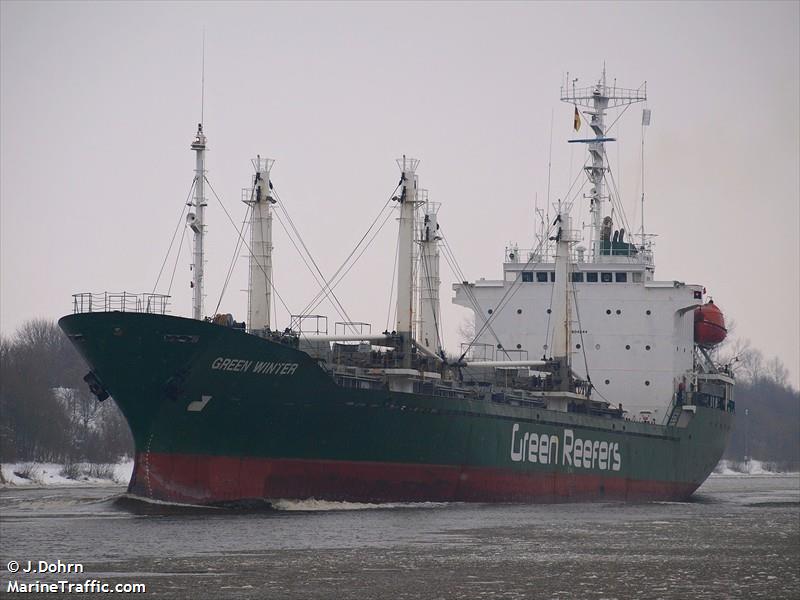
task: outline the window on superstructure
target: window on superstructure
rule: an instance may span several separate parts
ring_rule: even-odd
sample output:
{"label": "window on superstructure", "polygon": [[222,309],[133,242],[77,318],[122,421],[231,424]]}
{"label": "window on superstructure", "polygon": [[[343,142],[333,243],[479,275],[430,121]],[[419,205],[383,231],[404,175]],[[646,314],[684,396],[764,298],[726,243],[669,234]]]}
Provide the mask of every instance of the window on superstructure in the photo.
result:
{"label": "window on superstructure", "polygon": [[627,281],[627,273],[625,272],[616,272],[615,275],[615,281],[618,283],[626,283]]}
{"label": "window on superstructure", "polygon": [[523,271],[522,274],[522,282],[533,282],[533,272]]}
{"label": "window on superstructure", "polygon": [[584,280],[584,273],[580,272],[572,272],[571,277],[572,282],[583,282]]}
{"label": "window on superstructure", "polygon": [[548,280],[548,273],[546,272],[536,272],[536,281],[539,282],[547,282]]}
{"label": "window on superstructure", "polygon": [[638,272],[634,272],[633,274],[632,272],[632,282],[635,283],[641,283],[642,281],[642,273]]}
{"label": "window on superstructure", "polygon": [[586,275],[586,280],[589,284],[590,283],[598,282],[598,273],[596,272],[587,272]]}
{"label": "window on superstructure", "polygon": [[601,281],[605,283],[609,283],[613,281],[612,273],[608,272],[602,272],[601,275]]}

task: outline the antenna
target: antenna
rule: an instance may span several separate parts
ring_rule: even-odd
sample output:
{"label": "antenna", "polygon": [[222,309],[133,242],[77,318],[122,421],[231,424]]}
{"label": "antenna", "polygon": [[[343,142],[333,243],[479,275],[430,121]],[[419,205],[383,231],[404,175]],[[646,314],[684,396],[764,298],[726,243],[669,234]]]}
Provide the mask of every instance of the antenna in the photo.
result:
{"label": "antenna", "polygon": [[645,242],[644,209],[645,195],[645,128],[650,125],[651,111],[649,108],[644,108],[642,112],[641,143],[641,180],[642,184],[641,205],[641,221],[642,247],[644,250]]}
{"label": "antenna", "polygon": [[552,153],[553,128],[554,126],[554,110],[555,109],[551,108],[551,116],[550,139],[549,147],[548,166],[547,191],[546,206],[548,215],[547,217],[549,225],[549,210],[551,199],[551,175]]}
{"label": "antenna", "polygon": [[201,79],[201,116],[200,123],[203,124],[204,122],[204,84],[205,62],[205,29],[204,27],[202,38],[202,56]]}

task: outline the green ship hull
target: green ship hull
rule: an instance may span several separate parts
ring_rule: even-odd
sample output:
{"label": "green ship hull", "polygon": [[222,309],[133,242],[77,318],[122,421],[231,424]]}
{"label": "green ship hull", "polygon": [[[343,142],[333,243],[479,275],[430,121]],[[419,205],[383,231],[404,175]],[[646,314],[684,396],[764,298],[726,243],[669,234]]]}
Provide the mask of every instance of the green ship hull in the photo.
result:
{"label": "green ship hull", "polygon": [[103,312],[68,315],[58,323],[91,366],[95,383],[114,398],[129,423],[136,444],[135,467],[128,489],[132,494],[157,500],[209,504],[285,498],[367,502],[420,501],[528,502],[685,500],[703,483],[724,452],[734,416],[728,405],[677,407],[681,414],[668,426],[499,402],[455,392],[451,395],[347,387],[336,380],[308,354],[296,348],[227,327],[191,319],[142,313]]}

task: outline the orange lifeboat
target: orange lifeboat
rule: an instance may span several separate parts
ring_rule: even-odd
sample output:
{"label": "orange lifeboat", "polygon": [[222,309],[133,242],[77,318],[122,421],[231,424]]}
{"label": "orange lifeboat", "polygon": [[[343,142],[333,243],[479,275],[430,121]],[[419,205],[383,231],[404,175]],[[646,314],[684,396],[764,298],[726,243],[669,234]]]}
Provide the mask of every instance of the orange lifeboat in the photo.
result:
{"label": "orange lifeboat", "polygon": [[707,347],[714,346],[722,342],[725,338],[727,334],[727,330],[725,326],[724,316],[721,310],[714,304],[713,300],[709,300],[705,305],[698,306],[694,312],[694,339],[696,344]]}

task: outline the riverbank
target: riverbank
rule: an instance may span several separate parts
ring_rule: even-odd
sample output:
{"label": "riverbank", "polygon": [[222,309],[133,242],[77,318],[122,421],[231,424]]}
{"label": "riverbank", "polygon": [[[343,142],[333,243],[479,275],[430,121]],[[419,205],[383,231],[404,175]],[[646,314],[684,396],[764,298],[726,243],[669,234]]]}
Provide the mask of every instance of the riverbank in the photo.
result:
{"label": "riverbank", "polygon": [[110,484],[126,485],[130,479],[133,468],[133,459],[117,463],[107,464],[81,463],[73,463],[67,464],[30,462],[8,463],[0,465],[0,487],[30,487],[53,486],[58,487],[95,485],[106,486]]}

